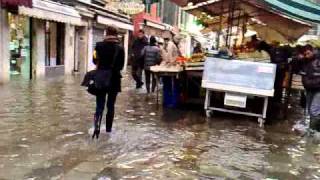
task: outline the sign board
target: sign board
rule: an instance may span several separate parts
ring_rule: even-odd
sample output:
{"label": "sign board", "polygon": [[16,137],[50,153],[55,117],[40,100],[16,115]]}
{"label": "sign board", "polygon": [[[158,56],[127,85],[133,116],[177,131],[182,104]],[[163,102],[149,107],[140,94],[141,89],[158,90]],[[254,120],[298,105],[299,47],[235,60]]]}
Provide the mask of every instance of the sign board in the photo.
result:
{"label": "sign board", "polygon": [[116,9],[118,9],[123,12],[127,14],[132,15],[140,13],[144,11],[145,10],[145,6],[141,0],[109,0],[107,6],[110,6]]}
{"label": "sign board", "polygon": [[212,89],[225,92],[229,92],[252,95],[263,96],[274,96],[274,86],[276,71],[276,65],[269,63],[262,63],[245,61],[233,60],[228,60],[217,58],[208,57],[205,63],[202,83],[202,87],[209,89]]}
{"label": "sign board", "polygon": [[246,107],[247,97],[246,95],[235,94],[231,93],[227,93],[225,94],[224,105],[233,107],[237,107],[244,108]]}

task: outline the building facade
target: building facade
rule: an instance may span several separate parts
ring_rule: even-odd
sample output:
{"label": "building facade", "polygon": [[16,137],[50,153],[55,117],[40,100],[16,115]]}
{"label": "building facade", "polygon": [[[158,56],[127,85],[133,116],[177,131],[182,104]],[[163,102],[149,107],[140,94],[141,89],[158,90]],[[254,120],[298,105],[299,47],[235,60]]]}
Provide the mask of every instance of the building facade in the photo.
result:
{"label": "building facade", "polygon": [[[0,40],[1,44],[0,65],[0,82],[3,83],[12,80],[18,80],[22,79],[27,80],[45,77],[55,77],[59,75],[68,75],[74,73],[84,73],[95,68],[92,62],[92,55],[96,42],[104,40],[105,35],[105,30],[107,26],[114,26],[120,29],[120,39],[127,53],[129,45],[129,35],[133,28],[130,17],[120,13],[116,10],[108,7],[105,1],[89,0],[65,1],[34,0],[27,2],[23,1],[12,4],[13,1],[1,0],[0,19]],[[128,58],[126,54],[126,63]]]}

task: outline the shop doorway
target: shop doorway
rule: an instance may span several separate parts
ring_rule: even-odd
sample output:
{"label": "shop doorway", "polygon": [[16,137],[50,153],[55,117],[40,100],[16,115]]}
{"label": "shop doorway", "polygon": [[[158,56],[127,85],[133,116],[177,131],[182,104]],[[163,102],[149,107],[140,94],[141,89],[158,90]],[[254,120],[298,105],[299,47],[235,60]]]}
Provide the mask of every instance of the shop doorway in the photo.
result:
{"label": "shop doorway", "polygon": [[8,13],[9,26],[10,38],[9,36],[10,42],[9,44],[10,56],[9,62],[10,66],[10,71],[9,71],[11,80],[12,79],[19,78],[27,79],[31,79],[31,59],[30,36],[30,18],[18,15],[12,13]]}
{"label": "shop doorway", "polygon": [[46,76],[50,76],[63,75],[64,73],[64,61],[65,39],[65,28],[64,24],[60,23],[52,22],[47,21],[45,25],[45,60],[46,72]]}

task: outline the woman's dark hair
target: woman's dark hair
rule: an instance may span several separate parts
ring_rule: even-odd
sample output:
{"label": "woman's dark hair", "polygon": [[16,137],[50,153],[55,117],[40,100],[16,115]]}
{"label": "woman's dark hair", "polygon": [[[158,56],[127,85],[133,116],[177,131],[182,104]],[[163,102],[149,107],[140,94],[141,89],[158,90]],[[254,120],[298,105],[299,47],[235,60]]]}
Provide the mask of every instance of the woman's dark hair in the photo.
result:
{"label": "woman's dark hair", "polygon": [[114,27],[108,26],[106,30],[107,37],[108,36],[117,36],[118,34],[118,30]]}
{"label": "woman's dark hair", "polygon": [[156,38],[153,36],[151,36],[150,39],[150,44],[151,46],[155,46],[157,42]]}
{"label": "woman's dark hair", "polygon": [[313,51],[314,49],[312,45],[308,44],[305,46],[304,47],[304,51],[309,51],[307,50]]}

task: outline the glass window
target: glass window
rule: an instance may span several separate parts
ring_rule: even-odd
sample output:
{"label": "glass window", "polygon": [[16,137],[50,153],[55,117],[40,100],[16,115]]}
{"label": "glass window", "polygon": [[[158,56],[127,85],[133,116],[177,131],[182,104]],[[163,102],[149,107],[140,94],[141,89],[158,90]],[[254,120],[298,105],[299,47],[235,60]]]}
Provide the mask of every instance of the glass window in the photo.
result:
{"label": "glass window", "polygon": [[20,16],[15,14],[9,13],[8,12],[9,23],[10,29],[9,27],[10,37],[9,35],[10,41],[9,45],[10,55],[10,74],[13,75],[20,75],[25,78],[30,78],[30,21],[28,17]]}

